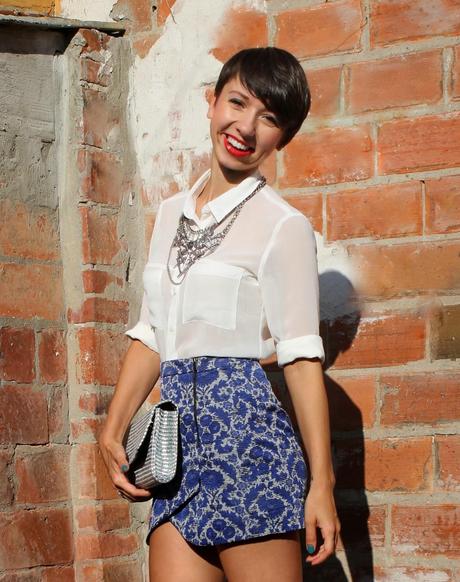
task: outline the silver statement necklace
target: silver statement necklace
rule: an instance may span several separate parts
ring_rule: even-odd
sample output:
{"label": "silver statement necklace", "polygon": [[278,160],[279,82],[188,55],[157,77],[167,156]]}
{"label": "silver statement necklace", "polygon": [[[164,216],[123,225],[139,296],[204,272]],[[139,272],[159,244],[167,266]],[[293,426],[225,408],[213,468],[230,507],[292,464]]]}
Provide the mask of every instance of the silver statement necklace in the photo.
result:
{"label": "silver statement necklace", "polygon": [[[182,213],[180,217],[176,233],[169,250],[167,266],[169,278],[173,284],[177,285],[181,284],[191,266],[199,259],[212,253],[220,244],[225,237],[241,210],[244,204],[258,192],[266,183],[266,179],[263,175],[252,192],[218,222],[203,228],[193,228],[189,219]],[[176,268],[178,272],[177,277],[174,277],[171,270],[170,261],[172,251],[174,247],[177,247]],[[230,215],[231,219],[221,232],[215,232],[216,230]]]}

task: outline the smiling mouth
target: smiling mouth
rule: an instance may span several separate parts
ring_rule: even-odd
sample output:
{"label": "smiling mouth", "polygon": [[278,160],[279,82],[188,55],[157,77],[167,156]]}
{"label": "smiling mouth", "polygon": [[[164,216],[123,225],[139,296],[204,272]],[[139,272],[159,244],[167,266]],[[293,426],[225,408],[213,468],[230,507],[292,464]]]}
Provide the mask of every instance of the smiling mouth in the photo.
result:
{"label": "smiling mouth", "polygon": [[224,144],[226,148],[229,153],[236,157],[245,157],[250,155],[256,150],[251,147],[246,145],[232,136],[227,134],[223,134],[224,140]]}

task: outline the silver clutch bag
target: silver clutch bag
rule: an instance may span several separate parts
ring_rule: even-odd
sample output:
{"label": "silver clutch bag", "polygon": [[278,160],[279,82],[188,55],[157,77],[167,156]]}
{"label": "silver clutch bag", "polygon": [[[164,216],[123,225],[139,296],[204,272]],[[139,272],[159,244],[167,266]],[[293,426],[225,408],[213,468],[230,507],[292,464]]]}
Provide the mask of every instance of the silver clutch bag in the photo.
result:
{"label": "silver clutch bag", "polygon": [[172,480],[176,474],[178,457],[179,412],[176,405],[170,401],[161,401],[153,406],[146,414],[131,423],[125,437],[125,448],[129,466],[127,474],[129,480],[138,487],[149,490],[160,484],[166,483]]}

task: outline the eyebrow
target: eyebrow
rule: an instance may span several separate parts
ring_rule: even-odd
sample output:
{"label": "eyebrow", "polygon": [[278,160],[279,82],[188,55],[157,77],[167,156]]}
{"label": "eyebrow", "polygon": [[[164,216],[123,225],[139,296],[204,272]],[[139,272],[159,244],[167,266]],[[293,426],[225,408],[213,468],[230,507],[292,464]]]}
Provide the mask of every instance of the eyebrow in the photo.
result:
{"label": "eyebrow", "polygon": [[235,93],[241,97],[246,100],[248,100],[248,96],[245,94],[235,89],[234,90],[230,90],[229,93]]}

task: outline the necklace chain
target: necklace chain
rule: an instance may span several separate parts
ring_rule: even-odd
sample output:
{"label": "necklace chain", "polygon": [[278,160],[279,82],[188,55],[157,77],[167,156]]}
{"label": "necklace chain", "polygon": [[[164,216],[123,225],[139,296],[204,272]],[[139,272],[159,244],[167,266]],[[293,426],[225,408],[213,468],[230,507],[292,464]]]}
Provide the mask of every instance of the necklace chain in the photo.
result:
{"label": "necklace chain", "polygon": [[[169,278],[173,284],[177,285],[181,284],[191,266],[198,260],[214,251],[220,244],[230,229],[240,212],[244,204],[258,192],[266,183],[266,179],[262,176],[252,192],[218,222],[203,228],[192,228],[190,219],[187,219],[183,213],[181,214],[175,236],[170,247],[167,265]],[[171,253],[174,247],[177,247],[176,267],[178,272],[178,276],[175,281],[171,271],[170,262]],[[223,230],[215,233],[216,229],[230,216],[230,220]]]}

